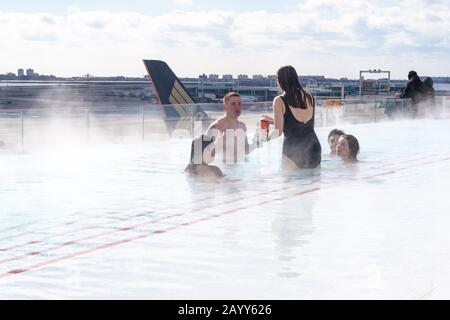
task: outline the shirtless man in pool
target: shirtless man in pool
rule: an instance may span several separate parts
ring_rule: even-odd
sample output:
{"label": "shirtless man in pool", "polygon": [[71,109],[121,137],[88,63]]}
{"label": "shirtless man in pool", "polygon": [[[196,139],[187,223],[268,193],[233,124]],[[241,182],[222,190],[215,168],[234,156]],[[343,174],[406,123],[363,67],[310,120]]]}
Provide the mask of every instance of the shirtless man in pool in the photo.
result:
{"label": "shirtless man in pool", "polygon": [[247,129],[244,123],[238,119],[242,111],[242,103],[239,94],[235,92],[230,92],[223,97],[223,105],[225,114],[210,125],[205,134],[216,138],[216,145],[222,144],[222,157],[224,162],[228,164],[239,162],[245,160],[245,155],[256,149],[256,142],[249,145],[247,137]]}

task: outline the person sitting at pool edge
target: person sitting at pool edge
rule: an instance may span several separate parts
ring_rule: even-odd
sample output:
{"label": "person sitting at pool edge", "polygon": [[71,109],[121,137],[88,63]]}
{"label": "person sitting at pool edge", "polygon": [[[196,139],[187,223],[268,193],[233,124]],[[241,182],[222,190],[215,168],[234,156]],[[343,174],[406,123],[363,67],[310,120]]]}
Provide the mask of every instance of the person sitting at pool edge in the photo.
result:
{"label": "person sitting at pool edge", "polygon": [[360,149],[358,140],[352,135],[344,134],[345,135],[341,135],[338,141],[336,148],[336,153],[344,162],[349,163],[353,163],[358,161],[357,158],[357,154],[359,153],[359,149]]}
{"label": "person sitting at pool edge", "polygon": [[334,129],[330,131],[328,135],[328,142],[330,149],[330,155],[336,155],[336,147],[340,136],[345,134],[342,130],[336,129]]}
{"label": "person sitting at pool edge", "polygon": [[[223,106],[225,114],[210,125],[205,134],[209,136],[217,138],[222,137],[221,141],[216,140],[216,145],[218,146],[222,145],[222,153],[223,161],[227,163],[235,163],[244,160],[246,155],[253,151],[257,147],[254,140],[250,146],[247,137],[247,129],[246,124],[238,120],[238,119],[242,111],[242,102],[239,94],[235,92],[228,92],[223,98]],[[227,138],[232,141],[227,142]]]}
{"label": "person sitting at pool edge", "polygon": [[423,101],[422,89],[423,85],[422,81],[418,75],[416,71],[411,70],[408,74],[408,82],[406,87],[404,93],[399,95],[400,99],[411,98],[411,107],[412,117],[416,117],[418,113],[419,104]]}
{"label": "person sitting at pool edge", "polygon": [[209,178],[219,178],[223,177],[222,171],[217,167],[209,164],[214,160],[215,154],[215,149],[214,138],[205,135],[201,135],[201,136],[193,140],[191,146],[191,150],[190,161],[185,169],[185,173],[191,176],[195,176]]}

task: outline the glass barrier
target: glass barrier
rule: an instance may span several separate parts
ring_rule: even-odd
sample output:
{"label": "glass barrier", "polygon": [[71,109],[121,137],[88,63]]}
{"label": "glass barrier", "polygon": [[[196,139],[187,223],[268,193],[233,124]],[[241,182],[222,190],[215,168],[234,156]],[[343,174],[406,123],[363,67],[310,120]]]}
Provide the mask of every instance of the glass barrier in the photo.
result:
{"label": "glass barrier", "polygon": [[5,112],[0,112],[0,151],[7,149],[21,151],[23,150],[24,124],[24,120],[23,113]]}
{"label": "glass barrier", "polygon": [[[124,143],[137,143],[167,140],[173,138],[190,138],[204,132],[213,121],[224,114],[222,103],[193,104],[189,105],[159,105],[148,102],[140,104],[108,106],[98,106],[91,104],[84,106],[59,106],[11,110],[11,112],[0,112],[0,144],[11,150],[28,150],[38,146],[96,143],[101,142]],[[450,117],[450,100],[445,97],[437,97],[434,106],[424,104],[415,108],[409,99],[366,97],[347,99],[316,99],[315,127],[332,127],[344,124],[351,124],[386,121],[414,117]],[[249,135],[253,134],[258,127],[263,114],[272,116],[272,102],[253,102],[244,100],[240,120],[245,123]]]}

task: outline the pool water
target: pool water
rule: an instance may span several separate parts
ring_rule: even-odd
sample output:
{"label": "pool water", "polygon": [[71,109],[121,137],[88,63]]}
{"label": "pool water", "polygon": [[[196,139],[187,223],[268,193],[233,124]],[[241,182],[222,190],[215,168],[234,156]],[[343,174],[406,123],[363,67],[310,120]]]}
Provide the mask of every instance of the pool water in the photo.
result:
{"label": "pool water", "polygon": [[282,138],[270,142],[250,155],[247,162],[236,166],[225,166],[218,162],[227,177],[219,183],[200,181],[185,176],[183,172],[189,156],[190,141],[185,139],[129,144],[100,144],[69,146],[20,154],[2,154],[0,158],[0,298],[53,299],[137,298],[142,299],[277,299],[341,298],[410,299],[448,298],[450,294],[450,277],[446,272],[450,265],[450,236],[448,232],[450,199],[447,195],[450,185],[450,147],[445,144],[445,137],[450,135],[450,120],[433,120],[429,119],[340,126],[343,130],[358,137],[361,147],[358,164],[348,165],[328,156],[327,134],[331,128],[318,128],[317,133],[322,144],[323,161],[320,169],[288,173],[280,171]]}

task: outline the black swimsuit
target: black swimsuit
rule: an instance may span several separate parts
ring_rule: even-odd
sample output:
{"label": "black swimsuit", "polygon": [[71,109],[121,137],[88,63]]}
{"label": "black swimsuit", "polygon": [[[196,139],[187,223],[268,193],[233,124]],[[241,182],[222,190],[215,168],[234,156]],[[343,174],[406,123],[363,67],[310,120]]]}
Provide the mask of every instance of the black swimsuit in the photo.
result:
{"label": "black swimsuit", "polygon": [[321,152],[322,152],[320,143],[314,129],[315,102],[313,99],[313,114],[311,119],[305,123],[299,122],[294,116],[285,98],[281,96],[285,105],[284,121],[283,132],[284,136],[283,149],[283,154],[292,160],[300,168],[316,168],[321,163]]}

